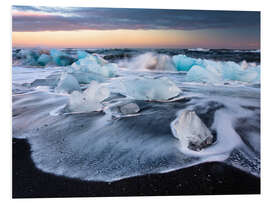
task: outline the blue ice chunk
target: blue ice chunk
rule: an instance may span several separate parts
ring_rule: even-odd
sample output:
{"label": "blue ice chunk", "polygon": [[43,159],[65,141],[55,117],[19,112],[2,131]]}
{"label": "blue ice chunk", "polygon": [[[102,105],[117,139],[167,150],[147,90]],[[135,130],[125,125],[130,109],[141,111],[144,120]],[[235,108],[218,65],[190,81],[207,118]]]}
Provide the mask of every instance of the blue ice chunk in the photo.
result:
{"label": "blue ice chunk", "polygon": [[131,97],[138,100],[145,100],[149,101],[154,100],[168,100],[177,96],[182,93],[181,89],[177,87],[174,83],[166,77],[156,78],[157,79],[152,78],[140,77],[137,77],[133,78],[129,78],[125,79],[122,81],[122,85],[124,88],[122,93],[127,96]]}
{"label": "blue ice chunk", "polygon": [[85,72],[75,72],[73,73],[69,73],[74,77],[75,77],[80,84],[88,84],[93,81],[102,82],[106,81],[105,80],[105,79],[102,75],[92,72],[87,73]]}
{"label": "blue ice chunk", "polygon": [[247,64],[244,69],[240,64],[233,62],[217,62],[209,60],[203,60],[201,65],[197,65],[193,66],[192,67],[187,73],[186,78],[187,81],[200,82],[214,83],[218,83],[226,81],[237,81],[253,83],[259,83],[260,81],[260,66],[251,66]]}
{"label": "blue ice chunk", "polygon": [[59,66],[65,66],[70,65],[75,61],[77,60],[71,56],[68,55],[59,50],[53,49],[51,51],[50,49],[50,54],[52,58],[54,63]]}
{"label": "blue ice chunk", "polygon": [[105,77],[111,77],[115,76],[116,72],[118,66],[115,64],[109,63],[100,57],[100,56],[88,54],[86,57],[79,60],[72,64],[71,67],[76,72],[87,72],[85,73],[93,72],[101,75]]}
{"label": "blue ice chunk", "polygon": [[110,96],[110,92],[108,88],[103,86],[103,85],[95,81],[93,81],[85,91],[81,93],[77,91],[72,92],[72,93],[69,98],[69,102],[68,107],[70,111],[75,112],[84,112],[101,111],[103,106],[101,102]]}
{"label": "blue ice chunk", "polygon": [[40,55],[37,61],[38,64],[42,66],[44,66],[48,64],[51,60],[51,57],[50,56],[46,54],[41,54],[43,55]]}
{"label": "blue ice chunk", "polygon": [[196,66],[192,66],[192,68],[188,71],[186,76],[186,80],[190,82],[203,82],[212,83],[216,83],[220,81],[222,81],[222,79],[217,75],[201,66],[195,65]]}
{"label": "blue ice chunk", "polygon": [[85,58],[87,55],[90,55],[85,51],[78,50],[77,53],[78,60],[79,59]]}
{"label": "blue ice chunk", "polygon": [[34,66],[38,65],[37,62],[39,55],[40,55],[38,51],[34,50],[21,50],[20,53],[21,57],[24,58],[25,58],[25,60],[24,64],[26,65],[30,65]]}
{"label": "blue ice chunk", "polygon": [[70,93],[74,91],[81,91],[80,85],[79,84],[75,77],[74,78],[71,74],[65,73],[63,73],[60,78],[60,80],[55,90],[56,92],[63,93]]}
{"label": "blue ice chunk", "polygon": [[105,65],[102,67],[102,68],[106,70],[106,73],[107,77],[114,77],[116,75],[118,67],[117,64],[113,63],[109,63]]}
{"label": "blue ice chunk", "polygon": [[184,55],[176,55],[172,57],[172,59],[177,70],[180,71],[186,71],[190,70],[192,66],[197,65],[201,65],[201,61],[200,59],[196,59],[189,57],[188,57]]}

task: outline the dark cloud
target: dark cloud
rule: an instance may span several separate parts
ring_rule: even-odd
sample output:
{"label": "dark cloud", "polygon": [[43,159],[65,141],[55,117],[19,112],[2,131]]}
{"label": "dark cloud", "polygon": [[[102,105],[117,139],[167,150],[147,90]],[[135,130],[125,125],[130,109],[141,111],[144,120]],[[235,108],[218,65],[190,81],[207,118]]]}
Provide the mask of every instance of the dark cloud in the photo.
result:
{"label": "dark cloud", "polygon": [[218,28],[250,28],[255,27],[258,29],[260,25],[260,12],[238,11],[212,11],[190,10],[172,10],[150,9],[133,9],[111,8],[62,8],[19,6],[14,6],[12,10],[21,11],[44,12],[50,14],[47,16],[27,16],[13,15],[13,31],[48,31],[71,30],[105,30],[128,29],[142,29],[146,30],[153,29],[164,29],[187,30],[194,30]]}

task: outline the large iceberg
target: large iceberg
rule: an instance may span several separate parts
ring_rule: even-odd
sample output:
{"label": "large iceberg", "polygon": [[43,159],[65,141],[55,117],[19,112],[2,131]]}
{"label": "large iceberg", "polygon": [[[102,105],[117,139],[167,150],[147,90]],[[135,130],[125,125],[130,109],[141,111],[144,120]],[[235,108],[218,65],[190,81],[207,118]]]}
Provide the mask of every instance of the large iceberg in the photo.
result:
{"label": "large iceberg", "polygon": [[168,100],[177,96],[183,92],[175,85],[175,83],[170,80],[166,77],[157,78],[135,77],[133,78],[128,78],[124,79],[121,81],[123,88],[123,94],[138,100]]}
{"label": "large iceberg", "polygon": [[172,123],[171,128],[172,126],[173,135],[177,138],[178,138],[180,143],[183,148],[188,148],[192,150],[198,151],[207,146],[208,146],[213,143],[214,139],[214,138],[210,131],[201,120],[194,111],[184,110],[178,118]]}
{"label": "large iceberg", "polygon": [[109,89],[103,86],[94,80],[85,91],[81,93],[82,92],[75,91],[70,95],[69,100],[68,109],[73,112],[87,112],[98,111],[102,110],[102,106],[101,102],[110,96],[110,92]]}

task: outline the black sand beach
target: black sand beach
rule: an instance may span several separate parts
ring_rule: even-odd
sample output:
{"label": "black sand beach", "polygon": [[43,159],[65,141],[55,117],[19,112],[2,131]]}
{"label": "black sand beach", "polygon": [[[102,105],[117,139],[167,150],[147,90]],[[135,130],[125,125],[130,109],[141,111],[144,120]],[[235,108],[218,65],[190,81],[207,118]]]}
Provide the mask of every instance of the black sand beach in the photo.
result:
{"label": "black sand beach", "polygon": [[12,198],[19,198],[62,197],[88,197],[129,196],[150,196],[173,195],[208,195],[243,194],[260,194],[260,178],[256,177],[224,164],[216,162],[206,163],[164,174],[154,174],[130,178],[110,183],[104,182],[97,182],[83,181],[54,175],[43,172],[36,168],[30,157],[30,147],[26,140],[22,139],[13,139],[13,166],[12,177],[13,187]]}

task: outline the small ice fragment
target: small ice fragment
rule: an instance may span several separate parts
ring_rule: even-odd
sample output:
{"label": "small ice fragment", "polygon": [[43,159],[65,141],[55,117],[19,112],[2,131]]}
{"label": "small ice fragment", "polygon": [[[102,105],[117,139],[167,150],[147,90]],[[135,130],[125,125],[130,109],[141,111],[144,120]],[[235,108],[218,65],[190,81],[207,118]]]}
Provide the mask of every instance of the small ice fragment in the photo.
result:
{"label": "small ice fragment", "polygon": [[184,110],[178,118],[173,122],[172,127],[173,135],[177,138],[178,138],[182,146],[183,147],[188,148],[195,151],[198,151],[205,147],[206,147],[212,144],[214,140],[214,138],[210,131],[201,120],[194,111]]}
{"label": "small ice fragment", "polygon": [[130,103],[126,104],[120,107],[120,110],[122,114],[134,114],[140,111],[140,110],[139,106],[135,103]]}

